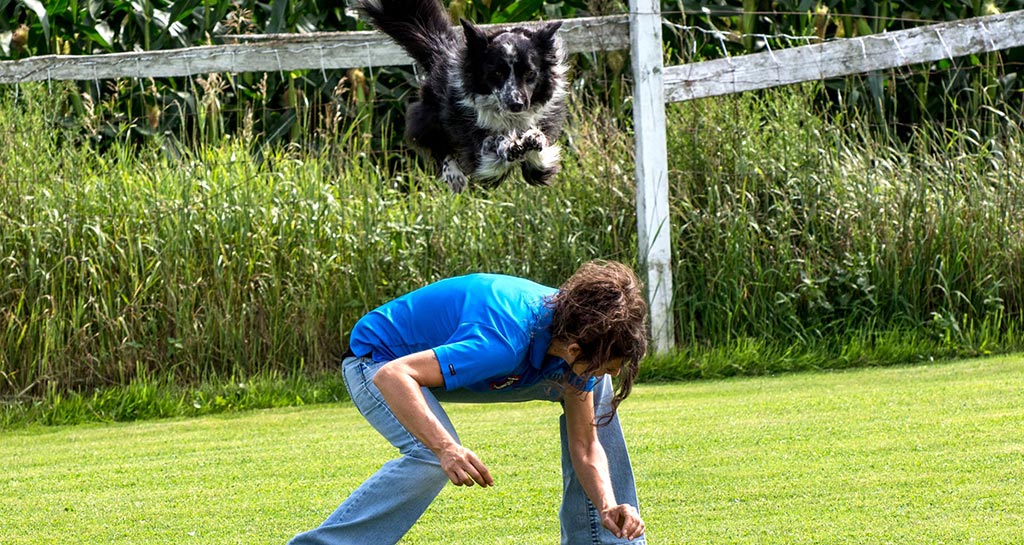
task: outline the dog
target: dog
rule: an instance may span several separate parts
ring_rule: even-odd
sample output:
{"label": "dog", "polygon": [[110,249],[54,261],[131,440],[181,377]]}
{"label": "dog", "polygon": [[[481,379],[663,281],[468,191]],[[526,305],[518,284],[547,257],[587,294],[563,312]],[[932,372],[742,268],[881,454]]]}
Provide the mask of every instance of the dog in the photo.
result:
{"label": "dog", "polygon": [[549,185],[560,169],[561,149],[556,143],[566,116],[567,66],[565,47],[557,34],[562,22],[549,23],[537,29],[518,27],[489,31],[461,19],[462,34],[456,30],[440,0],[356,0],[355,11],[366,16],[373,26],[393,39],[425,70],[417,101],[410,103],[406,113],[406,139],[416,148],[433,159],[448,187],[454,192],[464,191],[471,181],[485,188],[497,187],[519,165],[524,181],[535,186]]}

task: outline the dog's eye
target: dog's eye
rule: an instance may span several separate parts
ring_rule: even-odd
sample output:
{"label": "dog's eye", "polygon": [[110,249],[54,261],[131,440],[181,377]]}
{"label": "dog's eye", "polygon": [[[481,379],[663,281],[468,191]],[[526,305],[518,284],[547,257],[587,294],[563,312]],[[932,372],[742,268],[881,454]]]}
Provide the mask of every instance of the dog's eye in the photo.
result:
{"label": "dog's eye", "polygon": [[509,72],[507,67],[500,67],[492,71],[488,77],[492,85],[496,85],[501,83],[508,79]]}
{"label": "dog's eye", "polygon": [[535,70],[528,70],[524,72],[522,77],[529,83],[536,82],[538,74]]}

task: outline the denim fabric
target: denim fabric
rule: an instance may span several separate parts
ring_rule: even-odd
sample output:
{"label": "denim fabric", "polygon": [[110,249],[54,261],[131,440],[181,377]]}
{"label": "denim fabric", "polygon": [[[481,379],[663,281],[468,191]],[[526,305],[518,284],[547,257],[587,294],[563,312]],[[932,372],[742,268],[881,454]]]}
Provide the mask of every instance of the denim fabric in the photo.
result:
{"label": "denim fabric", "polygon": [[[388,462],[349,496],[318,528],[295,536],[288,545],[395,545],[422,514],[448,481],[435,455],[406,430],[393,414],[372,381],[374,375],[386,362],[374,362],[368,358],[347,358],[343,363],[344,380],[354,404],[369,423],[401,453],[401,457]],[[560,515],[563,545],[580,545],[645,544],[643,537],[633,541],[619,539],[603,528],[596,510],[584,493],[569,459],[564,415],[561,419],[561,433],[564,494]],[[562,393],[550,384],[539,384],[511,395],[478,394],[464,391],[449,392],[424,388],[423,393],[431,410],[457,441],[458,436],[438,400],[457,402],[481,402],[541,400],[557,401]],[[598,434],[607,454],[616,499],[638,507],[632,471],[617,416],[607,426],[598,428]],[[607,377],[595,386],[595,405],[606,408],[612,396],[611,379]]]}

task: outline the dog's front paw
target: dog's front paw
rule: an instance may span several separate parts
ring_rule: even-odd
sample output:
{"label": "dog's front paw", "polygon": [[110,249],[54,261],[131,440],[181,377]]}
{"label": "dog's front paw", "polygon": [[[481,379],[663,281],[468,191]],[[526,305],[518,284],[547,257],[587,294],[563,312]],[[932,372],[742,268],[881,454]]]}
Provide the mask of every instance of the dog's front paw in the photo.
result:
{"label": "dog's front paw", "polygon": [[[519,137],[514,131],[506,135],[489,136],[484,141],[481,147],[482,156],[492,155],[497,159],[506,163],[515,163],[523,159],[525,154],[533,149],[542,149],[537,146],[536,136],[532,136],[526,140]],[[537,131],[541,138],[544,138],[543,134]]]}
{"label": "dog's front paw", "polygon": [[522,134],[522,136],[518,136],[513,132],[508,138],[500,137],[506,144],[504,155],[498,155],[504,160],[509,163],[519,162],[524,159],[527,153],[532,151],[541,152],[548,144],[547,137],[539,129],[533,128]]}
{"label": "dog's front paw", "polygon": [[514,133],[509,136],[504,135],[492,136],[485,138],[481,149],[483,156],[492,155],[504,162],[514,162],[521,158],[523,151],[517,142]]}
{"label": "dog's front paw", "polygon": [[445,182],[454,193],[462,192],[467,186],[468,182],[468,178],[462,171],[457,162],[453,157],[449,156],[443,161],[441,171],[442,177]]}
{"label": "dog's front paw", "polygon": [[519,145],[522,149],[524,154],[528,151],[540,151],[548,146],[548,140],[545,134],[536,128],[532,128],[525,132],[519,141]]}

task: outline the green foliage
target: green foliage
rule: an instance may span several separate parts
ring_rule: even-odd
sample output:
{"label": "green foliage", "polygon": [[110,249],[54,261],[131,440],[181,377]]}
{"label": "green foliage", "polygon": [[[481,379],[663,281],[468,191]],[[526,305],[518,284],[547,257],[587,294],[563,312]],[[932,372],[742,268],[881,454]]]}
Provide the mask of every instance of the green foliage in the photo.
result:
{"label": "green foliage", "polygon": [[683,344],[707,344],[718,347],[745,339],[784,339],[806,346],[859,331],[920,330],[946,346],[985,352],[1000,332],[1019,331],[1021,314],[1018,266],[1024,258],[1024,245],[1018,235],[1024,194],[1020,190],[1020,116],[1006,117],[1001,137],[984,139],[967,118],[957,133],[928,126],[917,128],[910,143],[879,140],[857,120],[822,123],[827,117],[815,113],[813,86],[799,93],[784,91],[746,94],[669,108],[669,168],[684,175],[674,178],[673,219],[676,223],[676,301]]}
{"label": "green foliage", "polygon": [[[82,136],[58,124],[63,89],[27,85],[0,98],[0,346],[0,394],[15,405],[6,420],[59,422],[193,414],[191,389],[214,385],[199,405],[229,409],[262,406],[260,384],[278,401],[276,380],[297,381],[332,373],[354,320],[388,299],[439,278],[480,270],[516,274],[556,286],[585,260],[601,257],[636,262],[632,143],[621,119],[598,103],[574,103],[565,143],[564,171],[553,187],[541,190],[510,182],[495,191],[453,195],[414,164],[396,168],[372,153],[371,141],[359,133],[338,131],[316,153],[282,146],[252,146],[231,137],[201,150],[120,144],[100,153],[80,144]],[[668,108],[678,352],[644,362],[643,380],[685,379],[927,361],[964,355],[996,353],[1024,347],[1021,324],[1024,202],[1019,116],[1004,114],[999,137],[983,138],[977,117],[965,116],[959,131],[920,128],[910,143],[880,138],[857,117],[834,117],[816,108],[814,85],[704,100]],[[251,386],[244,397],[218,390],[240,382]]]}
{"label": "green foliage", "polygon": [[[848,38],[916,27],[925,24],[958,20],[1024,9],[1024,0],[909,0],[903,1],[821,0],[673,0],[662,2],[662,9],[665,14],[693,17],[691,21],[705,27],[736,34],[726,37],[731,52],[748,52],[766,49],[768,38],[781,35],[802,36],[814,36],[820,38]],[[704,45],[703,51],[712,56],[722,53],[717,38]]]}
{"label": "green foliage", "polygon": [[337,402],[348,398],[340,373],[328,372],[315,376],[296,374],[286,377],[273,373],[263,373],[242,381],[231,377],[215,378],[193,386],[186,386],[172,381],[170,376],[134,376],[128,384],[95,389],[90,393],[75,391],[61,391],[52,386],[40,398],[18,400],[0,406],[0,429],[22,427],[31,422],[50,426],[79,424],[87,422],[115,422],[177,417],[189,417],[267,408],[300,406],[310,404]]}
{"label": "green foliage", "polygon": [[[80,83],[64,107],[64,123],[84,129],[92,145],[101,148],[129,136],[138,142],[159,138],[166,146],[216,144],[228,133],[267,143],[289,142],[313,149],[322,144],[322,136],[341,125],[357,127],[373,141],[372,150],[393,165],[419,160],[403,146],[403,111],[415,88],[415,72],[406,66],[361,70],[214,74],[194,78]],[[344,4],[326,5],[314,2],[232,0],[140,1],[0,0],[0,58],[16,59],[41,54],[79,54],[163,49],[232,42],[237,35],[366,29],[365,25],[346,14]],[[667,21],[683,23],[683,27],[666,26],[665,44],[670,62],[688,62],[806,44],[784,36],[810,37],[814,40],[861,36],[1024,8],[1022,0],[972,0],[867,2],[844,0],[731,0],[673,0],[662,5]],[[986,115],[984,107],[1020,109],[1024,107],[1017,67],[1024,59],[1024,50],[1011,50],[827,82],[818,98],[840,112],[856,109],[873,114],[876,129],[908,138],[906,126],[924,122],[948,123],[962,115],[964,109]],[[449,1],[449,13],[481,23],[502,23],[625,12],[627,3],[614,0],[573,0],[554,4],[537,0]],[[628,106],[628,53],[576,55],[573,73],[576,92],[602,99],[610,108]],[[717,35],[688,31],[685,26],[720,31]]]}
{"label": "green foliage", "polygon": [[[415,91],[415,72],[409,67],[372,68],[343,71],[306,70],[291,72],[212,74],[194,77],[77,83],[62,111],[66,124],[83,129],[91,145],[100,149],[129,137],[138,143],[156,140],[168,146],[216,144],[228,133],[268,144],[287,142],[313,149],[322,144],[322,134],[354,125],[372,138],[375,152],[394,162],[413,160],[413,154],[403,153],[403,109]],[[0,0],[0,60],[47,54],[75,55],[170,49],[233,42],[240,35],[298,33],[362,30],[369,28],[346,13],[346,3],[233,0],[99,0],[84,2],[65,0]],[[578,0],[555,5],[536,1],[495,0],[481,4],[456,0],[450,7],[451,14],[481,23],[513,22],[573,16],[585,6]],[[592,67],[577,74],[601,73]]]}
{"label": "green foliage", "polygon": [[[232,139],[215,148],[168,157],[159,148],[116,147],[101,155],[48,128],[53,115],[45,86],[26,86],[16,105],[9,94],[0,110],[0,165],[0,342],[0,387],[5,395],[44,395],[51,384],[59,391],[87,391],[110,384],[128,384],[137,376],[168,376],[185,385],[216,378],[315,372],[334,369],[353,321],[385,300],[442,277],[477,270],[513,273],[557,285],[583,261],[600,256],[630,261],[635,252],[628,142],[597,122],[574,134],[575,145],[608,150],[608,155],[585,166],[572,157],[565,160],[562,182],[546,192],[511,183],[492,193],[453,195],[415,169],[396,175],[373,161],[364,139],[338,140],[323,154],[301,154],[281,148],[250,148]],[[51,158],[46,166],[36,166],[33,156]]]}
{"label": "green foliage", "polygon": [[56,54],[66,55],[168,49],[201,45],[228,35],[257,31],[265,33],[304,32],[343,28],[346,24],[343,4],[328,6],[318,2],[295,2],[275,1],[263,3],[252,0],[147,0],[137,1],[115,0],[96,0],[82,3],[72,0],[3,0],[0,5],[4,17],[0,21],[0,31],[9,31],[24,25],[28,28],[27,38],[20,44],[3,43],[5,56],[16,58],[33,55]]}
{"label": "green foliage", "polygon": [[[214,74],[194,78],[80,83],[64,109],[66,123],[83,128],[94,146],[104,146],[128,136],[140,141],[161,136],[188,144],[216,142],[227,133],[246,134],[273,142],[279,140],[303,142],[313,134],[310,112],[320,109],[347,110],[355,93],[347,93],[350,77],[344,73],[310,72],[224,75]],[[69,2],[65,0],[32,0],[21,3],[0,2],[0,12],[7,11],[7,17],[0,21],[0,33],[9,28],[8,34],[0,34],[1,57],[20,58],[30,55],[55,54],[84,54],[181,48],[223,42],[238,34],[300,32],[355,29],[355,22],[344,14],[344,5],[324,6],[319,3],[298,3],[282,1],[263,3],[250,0],[122,1]],[[19,28],[27,39],[17,47],[10,41]]]}

